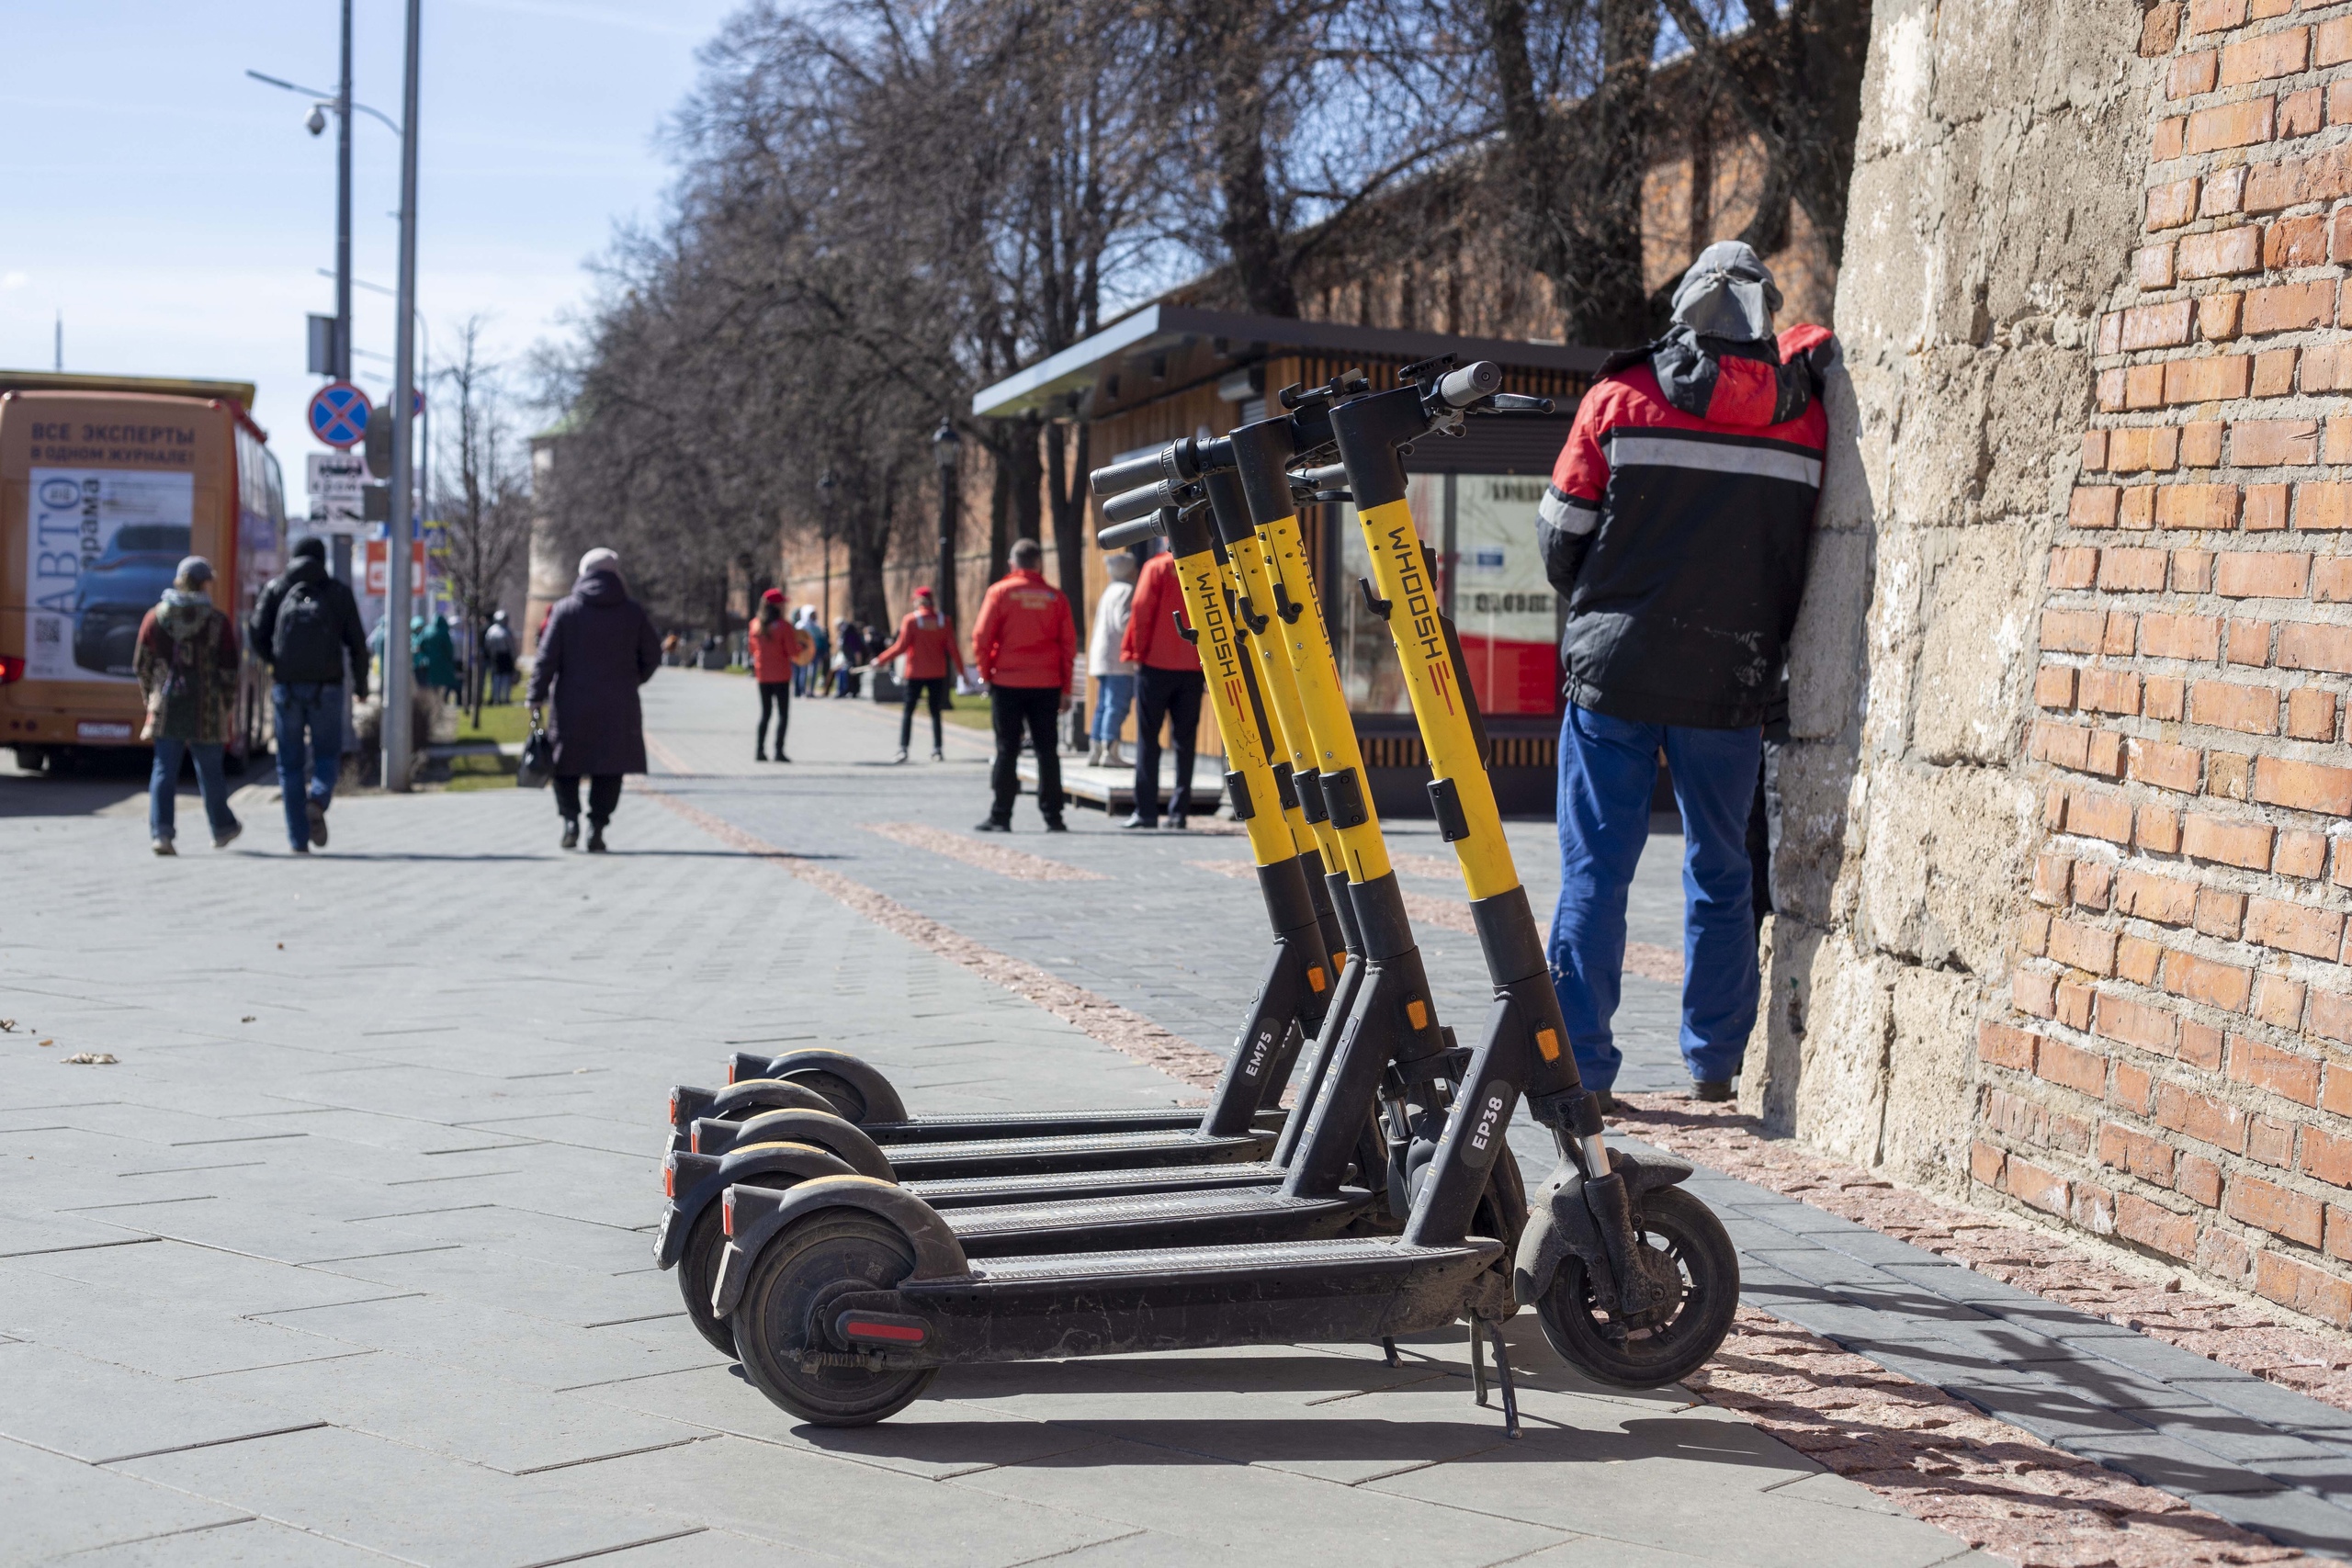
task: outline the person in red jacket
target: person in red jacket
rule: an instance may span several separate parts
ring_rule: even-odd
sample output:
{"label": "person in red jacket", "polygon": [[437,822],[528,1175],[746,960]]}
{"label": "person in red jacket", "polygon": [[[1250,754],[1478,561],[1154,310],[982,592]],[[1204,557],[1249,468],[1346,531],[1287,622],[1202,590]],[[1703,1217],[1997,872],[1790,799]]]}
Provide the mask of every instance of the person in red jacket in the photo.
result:
{"label": "person in red jacket", "polygon": [[1146,562],[1136,581],[1128,626],[1121,645],[1121,658],[1137,664],[1137,749],[1133,787],[1134,811],[1122,826],[1135,830],[1159,828],[1161,817],[1159,792],[1160,730],[1164,720],[1170,725],[1175,759],[1175,784],[1168,806],[1167,827],[1180,830],[1188,825],[1198,724],[1206,685],[1196,651],[1181,619],[1182,597],[1173,555],[1163,551]]}
{"label": "person in red jacket", "polygon": [[778,588],[766,589],[749,637],[752,669],[760,697],[760,716],[755,741],[755,760],[767,761],[766,734],[772,710],[775,725],[775,761],[788,762],[785,749],[794,669],[808,662],[814,649],[807,633],[792,624],[784,615],[784,592]]}
{"label": "person in red jacket", "polygon": [[942,716],[950,705],[949,674],[963,675],[964,666],[951,623],[936,610],[933,588],[922,585],[914,590],[915,607],[901,619],[894,642],[875,655],[870,662],[877,666],[902,656],[907,659],[904,702],[896,762],[907,762],[913,719],[919,698],[927,698],[933,740],[932,761],[944,761]]}
{"label": "person in red jacket", "polygon": [[996,749],[991,778],[994,803],[989,818],[977,826],[979,831],[1010,832],[1012,806],[1018,793],[1017,760],[1025,729],[1039,762],[1038,804],[1048,831],[1065,831],[1056,716],[1069,707],[1077,643],[1075,624],[1066,597],[1042,576],[1043,547],[1035,539],[1021,538],[1012,547],[1009,573],[988,589],[974,632],[974,664],[980,678],[989,684]]}
{"label": "person in red jacket", "polygon": [[1561,653],[1566,705],[1558,756],[1557,826],[1564,863],[1548,958],[1581,1077],[1608,1111],[1622,1058],[1610,1028],[1620,998],[1628,889],[1648,833],[1649,804],[1662,751],[1683,823],[1686,905],[1680,1046],[1698,1100],[1730,1100],[1759,1003],[1749,827],[1764,747],[1804,586],[1828,438],[1821,376],[1837,350],[1828,332],[1815,325],[1772,330],[1781,296],[1769,270],[1747,244],[1726,241],[1706,247],[1675,290],[1671,327],[1657,341],[1611,357],[1581,401],[1539,511],[1535,538],[1550,581],[1566,603]]}

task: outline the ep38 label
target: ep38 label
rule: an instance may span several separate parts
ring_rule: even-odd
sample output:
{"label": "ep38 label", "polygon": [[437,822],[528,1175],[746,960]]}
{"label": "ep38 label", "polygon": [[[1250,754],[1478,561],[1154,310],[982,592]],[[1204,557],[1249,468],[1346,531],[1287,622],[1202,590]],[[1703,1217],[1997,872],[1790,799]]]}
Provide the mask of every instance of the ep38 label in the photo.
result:
{"label": "ep38 label", "polygon": [[170,585],[178,563],[190,551],[194,502],[193,474],[153,470],[34,468],[28,477],[27,679],[121,682],[131,679],[133,645],[140,622]]}

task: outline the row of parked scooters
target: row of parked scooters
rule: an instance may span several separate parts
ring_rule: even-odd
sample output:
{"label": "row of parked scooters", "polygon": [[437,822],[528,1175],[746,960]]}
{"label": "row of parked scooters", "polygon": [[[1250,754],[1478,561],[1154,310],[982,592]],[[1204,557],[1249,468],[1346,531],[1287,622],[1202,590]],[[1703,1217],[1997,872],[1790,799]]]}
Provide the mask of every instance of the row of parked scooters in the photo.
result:
{"label": "row of parked scooters", "polygon": [[[1513,865],[1486,768],[1487,741],[1453,628],[1438,606],[1432,560],[1407,504],[1403,456],[1412,442],[1460,433],[1465,416],[1549,412],[1548,401],[1500,393],[1496,366],[1408,366],[1385,391],[1357,372],[1280,395],[1281,412],[1214,439],[1187,439],[1092,474],[1109,549],[1163,536],[1174,556],[1228,761],[1227,794],[1247,831],[1272,932],[1272,953],[1227,1066],[1206,1109],[911,1115],[882,1073],[844,1051],[735,1057],[724,1089],[674,1089],[657,1260],[675,1272],[694,1325],[775,1403],[812,1424],[867,1425],[903,1409],[945,1365],[1263,1344],[1378,1343],[1467,1321],[1484,1402],[1484,1340],[1491,1337],[1508,1429],[1518,1431],[1510,1370],[1498,1325],[1532,1305],[1554,1348],[1594,1379],[1652,1387],[1688,1376],[1720,1346],[1737,1303],[1737,1258],[1719,1220],[1679,1184],[1689,1166],[1604,1146],[1599,1105],[1580,1086],[1534,918]],[[1352,500],[1374,569],[1359,591],[1391,630],[1430,761],[1435,819],[1458,856],[1494,996],[1478,1044],[1465,1049],[1439,1020],[1375,814],[1297,522],[1300,504]],[[1521,1100],[1556,1145],[1557,1168],[1530,1197],[1504,1135]]]}

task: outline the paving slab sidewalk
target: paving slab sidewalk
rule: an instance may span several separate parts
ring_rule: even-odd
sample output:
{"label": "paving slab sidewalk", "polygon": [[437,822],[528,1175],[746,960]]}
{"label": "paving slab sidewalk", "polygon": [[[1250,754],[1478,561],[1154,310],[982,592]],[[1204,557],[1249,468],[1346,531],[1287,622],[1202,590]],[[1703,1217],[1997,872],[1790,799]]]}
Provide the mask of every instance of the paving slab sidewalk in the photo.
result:
{"label": "paving slab sidewalk", "polygon": [[[1,907],[0,1144],[0,1563],[492,1563],[1188,1562],[1250,1551],[1303,1562],[1411,1554],[1442,1562],[1942,1563],[1973,1554],[1747,1423],[1676,1389],[1635,1396],[1591,1386],[1555,1360],[1523,1317],[1510,1337],[1524,1377],[1529,1438],[1506,1448],[1496,1411],[1475,1406],[1459,1336],[1408,1345],[1396,1370],[1367,1347],[1293,1347],[950,1371],[906,1416],[861,1433],[796,1427],[699,1341],[650,1256],[662,1099],[672,1081],[705,1081],[738,1044],[853,1041],[924,1104],[1158,1104],[1180,1097],[1171,1080],[637,796],[625,800],[611,856],[561,855],[546,796],[517,791],[342,801],[330,852],[296,862],[257,832],[226,853],[147,854],[129,781],[0,779],[0,857],[37,897]],[[858,766],[873,719],[796,728],[795,770],[652,781],[794,840],[792,847],[1059,969],[1064,933],[1083,926],[1069,968],[1105,987],[1178,931],[1167,994],[1210,1043],[1250,931],[1232,881],[1181,866],[1213,837],[1140,851],[1091,822],[1052,852],[1101,859],[1101,903],[1004,898],[1005,879],[915,854],[854,825],[885,810],[920,820],[980,781],[975,760],[942,765],[936,799]],[[749,691],[663,676],[649,691],[657,727],[682,757],[717,740],[716,710]],[[116,1066],[63,1066],[82,1050],[111,1051]]]}

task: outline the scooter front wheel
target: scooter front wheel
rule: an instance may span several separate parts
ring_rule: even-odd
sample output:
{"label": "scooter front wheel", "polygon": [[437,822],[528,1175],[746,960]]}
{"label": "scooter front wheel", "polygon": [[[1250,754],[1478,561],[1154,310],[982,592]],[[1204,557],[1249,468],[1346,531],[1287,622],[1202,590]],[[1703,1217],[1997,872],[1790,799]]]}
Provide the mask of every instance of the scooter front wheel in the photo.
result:
{"label": "scooter front wheel", "polygon": [[893,1288],[915,1268],[913,1249],[903,1235],[887,1222],[860,1210],[821,1210],[796,1224],[763,1249],[730,1323],[746,1377],[775,1403],[810,1424],[830,1427],[863,1426],[884,1420],[921,1395],[937,1369],[876,1370],[840,1363],[849,1359],[825,1338],[819,1325],[829,1303],[848,1294]]}
{"label": "scooter front wheel", "polygon": [[1736,1251],[1720,1221],[1700,1200],[1676,1187],[1652,1191],[1640,1203],[1636,1229],[1644,1266],[1661,1303],[1632,1317],[1600,1305],[1586,1262],[1574,1253],[1563,1258],[1548,1292],[1535,1303],[1544,1334],[1554,1348],[1574,1366],[1602,1382],[1627,1387],[1657,1387],[1680,1381],[1706,1363],[1727,1335],[1738,1303],[1739,1277]]}

